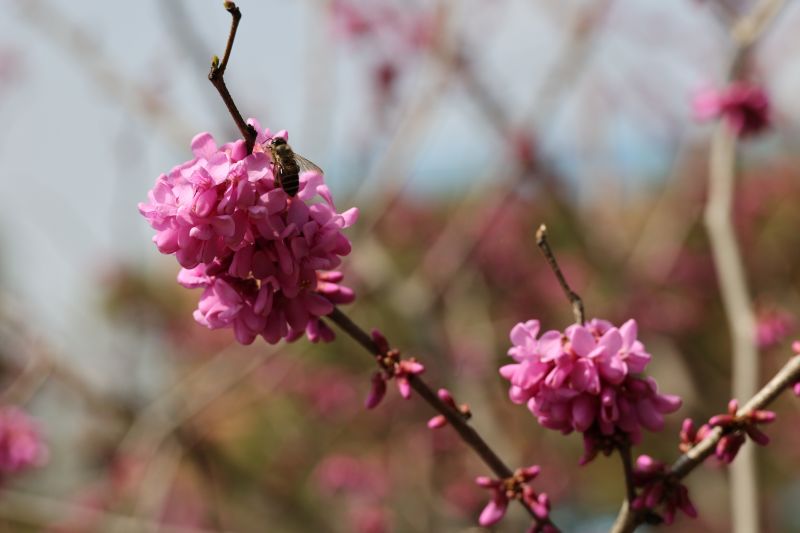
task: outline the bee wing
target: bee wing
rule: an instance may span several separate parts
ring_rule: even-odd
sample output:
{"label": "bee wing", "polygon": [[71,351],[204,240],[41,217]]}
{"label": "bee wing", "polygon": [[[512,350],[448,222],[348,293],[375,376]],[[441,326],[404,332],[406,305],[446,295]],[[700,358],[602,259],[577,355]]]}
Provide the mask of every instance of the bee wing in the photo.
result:
{"label": "bee wing", "polygon": [[320,167],[311,161],[296,153],[294,153],[295,158],[299,168],[300,172],[309,171],[316,171],[323,175],[324,171]]}

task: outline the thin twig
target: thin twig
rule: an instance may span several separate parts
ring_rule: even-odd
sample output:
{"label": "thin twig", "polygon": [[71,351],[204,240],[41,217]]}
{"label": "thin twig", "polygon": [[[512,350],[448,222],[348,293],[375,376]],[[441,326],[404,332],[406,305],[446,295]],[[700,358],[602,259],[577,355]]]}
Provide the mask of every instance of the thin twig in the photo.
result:
{"label": "thin twig", "polygon": [[[465,443],[473,449],[483,461],[495,474],[498,478],[505,479],[514,475],[511,469],[506,465],[473,427],[469,425],[462,413],[442,401],[438,396],[426,383],[422,378],[413,375],[408,378],[411,386],[434,410],[443,415]],[[386,355],[368,333],[358,326],[344,313],[339,308],[335,308],[327,317],[372,355]],[[543,520],[535,516],[530,507],[520,500],[521,504],[540,526],[547,524],[554,526],[549,518]]]}
{"label": "thin twig", "polygon": [[232,20],[231,27],[222,61],[216,56],[212,59],[211,67],[208,77],[211,82],[218,91],[228,110],[246,142],[247,153],[251,152],[255,144],[257,133],[254,128],[246,123],[233,100],[224,80],[224,75],[234,42],[236,33],[241,16],[241,12],[237,6],[232,2],[225,2],[224,5],[226,10],[231,14]]}
{"label": "thin twig", "polygon": [[[764,409],[769,405],[784,391],[800,380],[800,355],[795,355],[778,371],[772,379],[737,411],[737,416],[742,417],[746,416],[754,411]],[[715,452],[716,447],[721,438],[727,433],[737,430],[734,426],[726,427],[715,427],[704,439],[678,458],[671,466],[669,476],[676,481],[683,479]],[[631,511],[628,505],[623,505],[611,533],[631,533],[644,521],[645,514],[641,512]],[[744,445],[743,450],[748,447]]]}
{"label": "thin twig", "polygon": [[576,323],[581,325],[585,323],[585,312],[582,300],[578,294],[573,291],[567,282],[547,241],[547,228],[543,223],[538,229],[536,233],[536,241],[538,246],[541,250],[548,262],[564,292],[571,304]]}
{"label": "thin twig", "polygon": [[626,498],[629,505],[632,504],[636,496],[636,492],[634,482],[631,448],[630,443],[624,443],[617,446],[618,451],[620,456],[623,468],[626,487]]}

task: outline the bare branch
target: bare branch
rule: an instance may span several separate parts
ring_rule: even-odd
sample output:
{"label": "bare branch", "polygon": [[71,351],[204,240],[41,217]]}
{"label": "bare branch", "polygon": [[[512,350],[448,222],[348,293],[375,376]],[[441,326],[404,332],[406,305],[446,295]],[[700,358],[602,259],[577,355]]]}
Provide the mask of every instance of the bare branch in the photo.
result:
{"label": "bare branch", "polygon": [[578,294],[573,291],[567,282],[547,241],[547,228],[543,223],[538,229],[536,233],[536,241],[538,245],[548,262],[572,307],[576,323],[581,325],[585,323],[585,312],[582,300]]}

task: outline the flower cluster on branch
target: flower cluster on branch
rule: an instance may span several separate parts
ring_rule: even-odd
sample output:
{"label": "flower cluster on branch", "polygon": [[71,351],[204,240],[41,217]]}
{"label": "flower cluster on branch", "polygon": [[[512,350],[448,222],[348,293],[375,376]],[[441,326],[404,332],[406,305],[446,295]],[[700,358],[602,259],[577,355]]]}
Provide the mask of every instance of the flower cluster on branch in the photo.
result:
{"label": "flower cluster on branch", "polygon": [[679,396],[660,394],[653,378],[640,376],[651,357],[637,337],[636,321],[630,320],[618,328],[604,320],[594,319],[583,325],[571,325],[563,332],[551,330],[538,337],[541,324],[536,320],[517,324],[511,331],[510,338],[513,345],[508,353],[516,362],[500,368],[501,375],[510,382],[509,396],[514,403],[525,404],[542,426],[567,434],[576,431],[583,433],[589,446],[583,462],[588,462],[604,447],[603,441],[614,436],[622,436],[632,443],[640,441],[642,427],[655,431],[663,429],[663,415],[677,410],[682,405]]}
{"label": "flower cluster on branch", "polygon": [[[248,154],[242,139],[218,147],[210,133],[200,133],[191,142],[194,158],[161,175],[149,195],[149,202],[139,204],[139,210],[157,232],[153,239],[161,253],[174,254],[183,268],[178,275],[178,282],[188,288],[200,287],[204,289],[194,316],[199,323],[212,329],[232,327],[239,342],[249,345],[259,334],[270,344],[283,339],[294,340],[304,334],[312,341],[331,341],[335,334],[319,318],[331,312],[335,304],[348,303],[354,299],[353,291],[340,284],[343,276],[336,269],[344,256],[350,253],[351,244],[341,231],[354,223],[358,213],[356,207],[338,214],[322,175],[317,172],[305,172],[300,175],[300,190],[295,197],[288,196],[276,182],[274,164],[263,147],[273,136],[252,119],[247,123],[257,131],[255,150]],[[275,135],[286,138],[286,131]]]}

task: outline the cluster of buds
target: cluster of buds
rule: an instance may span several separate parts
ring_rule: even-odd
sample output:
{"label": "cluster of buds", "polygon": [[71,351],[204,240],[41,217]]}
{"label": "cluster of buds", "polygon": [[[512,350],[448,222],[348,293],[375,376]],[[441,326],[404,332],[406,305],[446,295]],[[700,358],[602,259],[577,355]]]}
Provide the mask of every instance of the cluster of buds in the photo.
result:
{"label": "cluster of buds", "polygon": [[656,460],[646,455],[642,455],[637,458],[633,473],[634,485],[642,489],[632,503],[632,508],[638,511],[646,509],[653,510],[663,502],[663,516],[656,516],[648,517],[649,521],[657,522],[662,520],[668,525],[673,523],[676,510],[680,509],[686,515],[693,518],[697,518],[697,511],[689,498],[688,489],[676,479],[670,475],[669,467],[664,463]]}
{"label": "cluster of buds", "polygon": [[767,445],[771,439],[755,426],[774,422],[776,416],[774,412],[765,410],[754,410],[738,416],[738,401],[734,398],[728,403],[728,413],[712,416],[707,423],[695,430],[694,422],[688,418],[684,420],[680,434],[680,441],[679,448],[684,454],[708,436],[717,426],[725,432],[720,439],[715,450],[715,455],[721,463],[729,464],[734,460],[739,450],[748,436],[756,443],[763,446]]}
{"label": "cluster of buds", "polygon": [[375,356],[380,369],[374,373],[371,382],[371,389],[365,404],[368,409],[376,407],[381,401],[385,395],[388,381],[392,379],[396,381],[399,392],[404,399],[410,398],[411,390],[410,377],[423,373],[425,369],[424,365],[414,358],[402,359],[399,350],[390,348],[387,340],[379,330],[372,330],[372,338],[377,347],[378,352]]}
{"label": "cluster of buds", "polygon": [[721,427],[726,433],[720,440],[716,449],[716,458],[725,463],[731,463],[745,441],[745,435],[749,436],[754,442],[762,446],[766,446],[770,440],[768,436],[757,428],[757,424],[767,424],[773,422],[776,417],[775,412],[764,410],[754,410],[743,415],[737,415],[738,403],[737,399],[731,399],[728,405],[728,413],[712,416],[707,424],[712,427]]}
{"label": "cluster of buds", "polygon": [[[437,391],[438,398],[454,410],[459,412],[463,416],[465,420],[469,420],[471,417],[471,412],[468,405],[466,404],[457,405],[451,393],[447,389],[441,388]],[[448,422],[445,416],[441,414],[431,417],[426,426],[431,429],[436,429],[446,426]]]}
{"label": "cluster of buds", "polygon": [[476,483],[483,488],[490,489],[493,494],[492,498],[483,510],[479,518],[480,525],[488,527],[498,522],[504,516],[510,501],[517,499],[526,504],[533,512],[537,520],[534,530],[539,532],[552,533],[558,531],[555,527],[549,524],[550,501],[546,493],[536,493],[528,483],[537,477],[540,472],[540,467],[536,464],[529,467],[517,469],[512,476],[504,479],[494,479],[484,476],[476,477]]}

